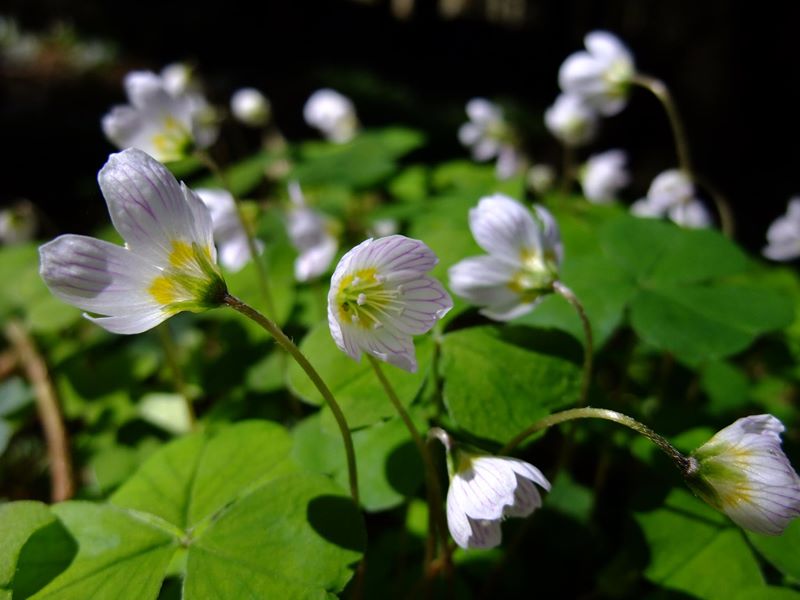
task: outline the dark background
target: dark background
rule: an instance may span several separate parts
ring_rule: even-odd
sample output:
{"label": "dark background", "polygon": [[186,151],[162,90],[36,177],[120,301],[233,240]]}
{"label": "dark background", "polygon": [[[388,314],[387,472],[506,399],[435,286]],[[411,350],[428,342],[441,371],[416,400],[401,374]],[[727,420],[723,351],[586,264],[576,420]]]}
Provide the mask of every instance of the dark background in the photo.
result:
{"label": "dark background", "polygon": [[[531,156],[558,165],[559,147],[543,128],[541,114],[557,95],[557,69],[567,54],[580,49],[586,32],[602,27],[615,33],[633,50],[639,70],[662,78],[671,88],[688,131],[695,168],[727,195],[737,215],[739,241],[756,252],[762,247],[767,224],[784,211],[790,195],[800,193],[798,43],[800,4],[788,2],[597,0],[530,1],[468,0],[458,17],[445,18],[434,0],[417,0],[406,19],[395,17],[389,0],[368,3],[340,0],[243,3],[135,2],[3,0],[0,13],[16,17],[24,30],[42,31],[57,20],[69,21],[82,36],[109,39],[117,44],[119,61],[114,68],[77,77],[53,69],[21,70],[0,64],[0,128],[4,153],[0,204],[25,196],[44,209],[51,219],[42,234],[45,238],[61,231],[85,231],[107,219],[94,176],[113,149],[101,133],[99,119],[112,105],[125,101],[120,81],[129,68],[158,69],[169,62],[186,59],[196,64],[213,101],[225,107],[233,89],[247,84],[261,88],[270,98],[279,127],[290,140],[316,136],[302,121],[302,104],[313,90],[327,84],[352,97],[366,126],[401,123],[426,130],[430,143],[414,160],[441,160],[468,156],[455,137],[466,100],[477,95],[500,100],[523,129]],[[622,196],[631,201],[643,195],[653,175],[676,164],[667,118],[654,98],[641,90],[634,90],[627,110],[604,122],[601,136],[583,155],[617,146],[628,149],[635,180]]]}

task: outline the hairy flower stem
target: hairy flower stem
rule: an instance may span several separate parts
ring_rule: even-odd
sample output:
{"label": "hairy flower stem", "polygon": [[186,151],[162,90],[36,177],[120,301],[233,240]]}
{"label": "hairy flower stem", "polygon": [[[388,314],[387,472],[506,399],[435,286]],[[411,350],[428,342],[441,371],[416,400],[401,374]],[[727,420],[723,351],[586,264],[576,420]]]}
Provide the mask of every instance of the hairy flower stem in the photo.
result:
{"label": "hairy flower stem", "polygon": [[628,416],[618,412],[607,409],[587,407],[566,410],[552,414],[536,422],[516,436],[497,453],[504,456],[509,453],[532,434],[561,423],[578,419],[596,418],[612,421],[629,428],[646,437],[660,448],[663,452],[669,456],[685,476],[691,469],[691,459],[680,452],[662,436],[643,424]]}
{"label": "hairy flower stem", "polygon": [[419,451],[423,461],[426,481],[429,510],[440,537],[443,551],[446,555],[446,562],[449,562],[448,549],[448,538],[446,521],[442,506],[442,492],[435,465],[428,447],[413,422],[410,416],[401,403],[393,387],[386,377],[378,360],[368,353],[367,357],[387,395],[403,421]]}
{"label": "hairy flower stem", "polygon": [[51,498],[54,503],[67,500],[73,496],[75,488],[68,436],[62,417],[57,394],[44,359],[37,349],[34,341],[22,323],[11,318],[5,325],[4,332],[35,391],[37,410],[42,427],[47,447],[50,470],[51,488]]}
{"label": "hairy flower stem", "polygon": [[689,150],[688,139],[675,103],[666,85],[660,80],[654,77],[638,73],[631,79],[632,83],[648,90],[657,98],[664,108],[668,117],[674,140],[681,170],[693,181],[699,183],[708,190],[720,218],[720,225],[723,232],[728,238],[733,238],[734,224],[731,208],[727,200],[706,182],[698,177],[692,167]]}
{"label": "hairy flower stem", "polygon": [[263,263],[259,258],[258,251],[255,240],[255,233],[244,213],[240,202],[237,196],[233,191],[225,174],[216,161],[205,151],[197,150],[196,156],[208,169],[220,183],[223,188],[230,194],[233,199],[238,218],[245,232],[249,253],[256,267],[259,285],[265,308],[268,315],[274,318],[276,314],[274,301],[271,293],[266,270]]}
{"label": "hairy flower stem", "polygon": [[594,347],[592,327],[582,304],[572,290],[561,282],[557,280],[553,284],[554,291],[563,297],[577,312],[582,324],[584,332],[584,357],[582,379],[579,401],[579,406],[585,406],[587,402],[589,389],[592,376]]}
{"label": "hairy flower stem", "polygon": [[283,349],[287,351],[304,371],[323,397],[334,417],[340,430],[345,450],[351,496],[357,505],[360,507],[355,453],[351,433],[345,417],[339,405],[328,387],[306,357],[277,324],[256,310],[232,295],[226,293],[223,303],[257,323],[269,333]]}
{"label": "hairy flower stem", "polygon": [[186,408],[190,427],[193,431],[196,427],[197,421],[195,412],[190,398],[188,392],[180,362],[178,350],[170,332],[168,323],[165,322],[156,327],[161,345],[164,352],[165,358],[173,376],[173,383],[176,393],[182,397]]}

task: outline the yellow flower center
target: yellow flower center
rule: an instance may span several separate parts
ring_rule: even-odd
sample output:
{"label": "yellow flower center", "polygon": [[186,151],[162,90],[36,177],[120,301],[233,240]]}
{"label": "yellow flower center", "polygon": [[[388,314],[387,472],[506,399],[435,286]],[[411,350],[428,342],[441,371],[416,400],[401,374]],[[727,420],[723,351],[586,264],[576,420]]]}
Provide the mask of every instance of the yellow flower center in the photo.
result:
{"label": "yellow flower center", "polygon": [[168,259],[168,267],[152,281],[148,291],[156,302],[177,312],[181,310],[203,310],[219,303],[219,295],[225,291],[225,285],[211,259],[211,249],[207,247],[200,248],[197,244],[192,244],[179,240],[174,240]]}
{"label": "yellow flower center", "polygon": [[381,317],[391,317],[402,313],[403,307],[399,297],[402,292],[402,286],[387,288],[384,281],[375,268],[368,268],[359,270],[342,278],[335,297],[340,322],[351,323],[366,329],[374,329],[382,326]]}
{"label": "yellow flower center", "polygon": [[508,285],[515,292],[520,295],[525,302],[531,302],[544,293],[548,292],[557,276],[557,259],[554,253],[550,252],[541,253],[533,249],[524,249],[520,255],[521,269],[515,273]]}
{"label": "yellow flower center", "polygon": [[192,144],[192,138],[190,133],[176,118],[171,115],[167,115],[163,120],[161,130],[152,136],[151,140],[161,159],[166,161],[177,160],[186,156]]}

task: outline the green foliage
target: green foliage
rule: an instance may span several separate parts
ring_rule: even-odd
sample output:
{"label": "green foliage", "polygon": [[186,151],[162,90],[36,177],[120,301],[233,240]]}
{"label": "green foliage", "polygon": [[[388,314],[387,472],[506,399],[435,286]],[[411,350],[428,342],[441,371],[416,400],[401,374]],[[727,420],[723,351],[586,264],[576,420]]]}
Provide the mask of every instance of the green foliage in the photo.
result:
{"label": "green foliage", "polygon": [[[396,414],[383,388],[377,379],[368,361],[356,362],[340,350],[331,338],[327,322],[317,324],[301,342],[299,347],[315,367],[341,406],[350,427],[355,429],[373,424]],[[402,403],[408,406],[420,392],[429,368],[433,347],[430,339],[424,338],[417,344],[418,371],[412,374],[390,365],[384,365],[384,371]],[[324,400],[302,369],[294,361],[288,367],[288,386],[303,401],[319,406],[323,405]],[[322,425],[332,432],[338,431],[327,408],[322,415]]]}
{"label": "green foliage", "polygon": [[[431,274],[447,285],[448,269],[464,258],[483,254],[469,228],[468,212],[485,195],[504,192],[527,204],[523,176],[498,182],[494,165],[459,159],[432,165],[422,132],[401,127],[363,131],[346,145],[312,141],[256,152],[224,169],[266,249],[258,259],[267,271],[273,308],[268,309],[255,264],[225,275],[230,293],[266,313],[298,344],[343,409],[353,436],[361,506],[351,501],[345,447],[335,419],[305,371],[258,326],[229,308],[172,317],[163,328],[175,344],[180,381],[156,332],[131,337],[109,335],[52,296],[39,278],[36,245],[0,248],[0,274],[8,284],[0,292],[0,319],[19,319],[33,334],[52,376],[69,434],[79,485],[77,500],[49,505],[10,498],[47,497],[48,460],[26,371],[14,363],[0,386],[0,580],[0,600],[24,598],[305,598],[362,597],[529,597],[532,576],[542,597],[686,598],[747,600],[800,598],[800,520],[778,538],[746,533],[684,490],[662,454],[650,441],[607,422],[581,422],[529,440],[513,453],[539,467],[553,482],[529,520],[507,522],[501,549],[455,552],[452,578],[440,558],[423,568],[432,520],[422,458],[367,360],[356,362],[334,345],[327,322],[328,276],[300,284],[294,280],[295,249],[286,233],[286,183],[297,178],[310,206],[324,214],[340,241],[339,256],[364,239],[377,219],[396,218],[402,233],[426,242],[440,259]],[[688,230],[657,220],[632,218],[621,205],[594,206],[578,195],[553,194],[536,199],[554,213],[565,247],[560,279],[580,298],[592,325],[595,357],[588,403],[631,414],[667,437],[682,452],[688,453],[739,416],[770,411],[786,423],[785,450],[797,465],[798,388],[800,372],[800,276],[792,269],[766,267],[714,230]],[[542,417],[577,405],[586,337],[574,307],[552,292],[532,311],[508,323],[491,323],[461,298],[431,333],[415,337],[417,373],[383,365],[384,372],[423,438],[432,426],[444,427],[455,439],[491,452]],[[169,166],[196,186],[220,187],[198,160]],[[446,494],[443,447],[432,441],[428,446]],[[353,575],[366,551],[364,580]],[[108,226],[99,237],[122,243]],[[192,425],[187,400],[199,416]]]}
{"label": "green foliage", "polygon": [[667,497],[663,508],[637,515],[637,520],[642,529],[650,550],[650,561],[644,573],[647,578],[668,588],[685,592],[697,598],[713,600],[729,598],[744,588],[763,587],[764,581],[759,565],[743,534],[720,515],[683,490],[676,490]]}
{"label": "green foliage", "polygon": [[580,370],[573,361],[562,357],[564,340],[557,338],[548,339],[539,331],[527,328],[507,329],[486,326],[455,331],[444,336],[442,344],[441,374],[444,380],[444,400],[450,415],[456,425],[472,435],[501,442],[511,438],[531,423],[557,409],[568,406],[577,400]]}
{"label": "green foliage", "polygon": [[341,489],[324,477],[305,472],[290,457],[292,440],[282,427],[264,422],[246,422],[219,430],[216,434],[193,434],[169,444],[155,454],[105,503],[74,501],[53,506],[52,511],[37,503],[12,503],[0,509],[0,523],[8,541],[0,554],[0,574],[5,588],[22,597],[53,598],[124,597],[135,589],[138,598],[156,598],[165,577],[175,572],[184,578],[184,598],[239,597],[246,592],[261,597],[310,597],[340,591],[352,575],[351,565],[358,560],[364,545],[363,523],[351,500],[342,495]]}

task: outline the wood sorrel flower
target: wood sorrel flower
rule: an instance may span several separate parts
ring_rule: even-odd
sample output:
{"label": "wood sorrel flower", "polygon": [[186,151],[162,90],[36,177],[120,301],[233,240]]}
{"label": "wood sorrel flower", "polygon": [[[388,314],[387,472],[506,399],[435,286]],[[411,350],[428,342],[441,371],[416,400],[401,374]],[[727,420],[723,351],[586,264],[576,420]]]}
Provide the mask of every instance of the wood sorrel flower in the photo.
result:
{"label": "wood sorrel flower", "polygon": [[528,463],[514,458],[482,455],[464,450],[457,446],[448,455],[448,469],[450,473],[450,484],[447,496],[447,520],[451,536],[461,548],[490,548],[499,545],[502,539],[501,522],[505,517],[527,517],[542,504],[541,496],[534,483],[549,491],[551,485],[538,468]]}
{"label": "wood sorrel flower", "polygon": [[412,336],[429,331],[452,307],[452,300],[439,282],[426,274],[439,260],[424,242],[399,235],[393,235],[383,238],[366,240],[346,253],[339,262],[332,277],[328,300],[328,320],[332,336],[339,348],[358,361],[363,351],[410,372],[416,372],[417,366]]}
{"label": "wood sorrel flower", "polygon": [[545,294],[551,292],[553,282],[557,279],[563,253],[558,227],[552,215],[543,207],[536,205],[533,213],[511,198],[500,194],[481,198],[477,207],[469,210],[470,227],[476,241],[489,255],[466,258],[449,269],[450,287],[455,293],[473,303],[484,307],[480,312],[490,318],[502,321],[509,320],[531,311]]}
{"label": "wood sorrel flower", "polygon": [[148,330],[176,313],[183,311],[199,312],[218,306],[226,293],[226,287],[217,266],[210,213],[198,196],[178,181],[164,166],[140,150],[130,149],[112,155],[100,172],[98,178],[113,224],[127,244],[123,247],[83,235],[63,235],[40,247],[40,274],[53,294],[65,302],[87,311],[108,316],[87,318],[114,333],[132,334]]}
{"label": "wood sorrel flower", "polygon": [[218,131],[214,111],[202,95],[188,88],[181,91],[173,84],[156,74],[148,71],[134,71],[125,76],[124,84],[130,104],[113,108],[102,120],[102,128],[109,140],[121,149],[132,147],[143,150],[161,162],[175,161],[186,157],[196,148],[202,149],[210,146],[216,139]]}
{"label": "wood sorrel flower", "polygon": [[626,168],[627,157],[625,152],[621,150],[610,150],[590,157],[580,172],[580,182],[585,196],[591,203],[602,204],[609,203],[615,199],[619,191],[629,183],[630,176]]}
{"label": "wood sorrel flower", "polygon": [[[238,215],[233,197],[227,190],[198,188],[195,192],[209,209],[212,221],[214,239],[219,250],[219,261],[226,268],[232,272],[236,272],[242,269],[251,259],[251,255],[246,232]],[[254,240],[258,254],[263,253],[264,245],[262,240]]]}
{"label": "wood sorrel flower", "polygon": [[559,72],[559,84],[563,92],[580,96],[591,106],[601,114],[609,116],[619,113],[626,105],[630,85],[635,73],[634,60],[629,50],[617,37],[607,31],[592,31],[583,38],[586,50],[574,53],[567,58],[561,66]]}
{"label": "wood sorrel flower", "polygon": [[723,512],[741,527],[756,532],[771,535],[779,535],[795,517],[800,516],[800,479],[782,450],[780,435],[785,429],[782,423],[772,415],[763,414],[739,419],[713,436],[710,440],[692,453],[686,477],[688,485],[700,497],[713,507]]}
{"label": "wood sorrel flower", "polygon": [[350,99],[333,89],[324,88],[316,91],[306,101],[303,112],[306,123],[320,131],[327,140],[337,143],[344,143],[350,141],[355,135],[359,127],[359,124],[354,105]]}
{"label": "wood sorrel flower", "polygon": [[268,99],[258,90],[254,88],[243,88],[236,91],[232,96],[230,102],[231,112],[236,119],[242,123],[251,127],[263,127],[269,120],[271,112],[271,105]]}
{"label": "wood sorrel flower", "polygon": [[770,226],[767,232],[768,245],[762,250],[765,257],[778,261],[788,261],[800,256],[800,197],[794,197],[789,203],[786,214],[775,220]]}
{"label": "wood sorrel flower", "polygon": [[545,124],[551,133],[566,146],[577,147],[589,143],[594,137],[597,131],[598,123],[598,116],[594,109],[589,106],[582,97],[574,94],[561,93],[557,98],[554,104],[545,111]]}
{"label": "wood sorrel flower", "polygon": [[513,176],[519,168],[521,163],[521,157],[514,143],[514,134],[504,118],[502,110],[499,106],[483,98],[473,98],[466,104],[466,111],[469,121],[461,126],[458,132],[459,139],[463,145],[471,148],[474,160],[482,162],[497,158],[496,170],[498,178],[505,179]]}
{"label": "wood sorrel flower", "polygon": [[648,190],[646,197],[635,202],[630,208],[632,213],[638,216],[658,218],[665,216],[680,226],[690,228],[702,228],[711,226],[711,217],[704,205],[695,196],[695,189],[691,180],[683,171],[676,169],[671,169],[661,173],[654,178]]}
{"label": "wood sorrel flower", "polygon": [[289,194],[293,205],[287,215],[287,227],[290,240],[299,253],[294,264],[295,280],[303,282],[308,281],[321,275],[327,271],[338,249],[338,241],[331,229],[329,221],[320,213],[307,205],[301,189],[298,182],[294,181],[289,184]]}

